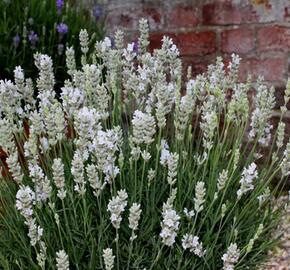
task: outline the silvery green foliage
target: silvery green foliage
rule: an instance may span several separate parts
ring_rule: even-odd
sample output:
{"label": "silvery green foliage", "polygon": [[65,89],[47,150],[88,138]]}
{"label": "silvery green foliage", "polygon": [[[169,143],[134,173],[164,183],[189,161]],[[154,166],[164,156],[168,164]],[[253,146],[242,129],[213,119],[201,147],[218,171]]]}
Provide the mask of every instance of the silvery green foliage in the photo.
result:
{"label": "silvery green foliage", "polygon": [[[189,67],[186,81],[182,80],[182,67],[178,49],[171,38],[163,37],[161,48],[147,52],[149,34],[147,20],[140,20],[141,35],[137,43],[124,44],[124,35],[120,30],[116,34],[114,47],[109,37],[100,41],[91,49],[90,38],[84,29],[80,33],[82,56],[80,67],[74,49],[70,47],[66,49],[68,77],[61,89],[60,96],[56,97],[52,60],[49,56],[37,53],[34,60],[40,74],[36,84],[36,98],[33,98],[34,86],[20,66],[15,69],[15,82],[0,80],[0,146],[7,156],[9,171],[7,177],[14,181],[16,193],[6,192],[16,196],[16,211],[8,209],[15,217],[14,223],[24,228],[29,240],[25,247],[32,258],[21,261],[25,255],[17,257],[22,266],[34,262],[42,269],[46,269],[48,262],[56,262],[55,269],[66,269],[77,266],[81,269],[130,269],[172,269],[233,269],[237,263],[241,269],[253,264],[259,253],[264,254],[272,242],[267,238],[276,223],[277,210],[271,207],[272,192],[271,181],[281,170],[284,177],[288,176],[290,169],[290,142],[284,147],[285,123],[279,122],[276,139],[273,143],[275,157],[271,153],[263,166],[255,162],[265,146],[275,137],[270,134],[275,131],[269,122],[274,102],[273,89],[269,90],[260,78],[255,85],[256,92],[253,110],[249,106],[248,94],[253,85],[250,79],[244,83],[237,82],[240,58],[234,54],[226,67],[221,57],[203,74],[193,79]],[[290,95],[290,82],[288,82],[284,100],[286,104],[280,109],[283,116]],[[17,239],[23,239],[23,230],[14,230]],[[10,262],[15,266],[14,253],[9,253]],[[265,233],[266,245],[260,245]],[[247,145],[246,137],[250,137],[252,143]]]}

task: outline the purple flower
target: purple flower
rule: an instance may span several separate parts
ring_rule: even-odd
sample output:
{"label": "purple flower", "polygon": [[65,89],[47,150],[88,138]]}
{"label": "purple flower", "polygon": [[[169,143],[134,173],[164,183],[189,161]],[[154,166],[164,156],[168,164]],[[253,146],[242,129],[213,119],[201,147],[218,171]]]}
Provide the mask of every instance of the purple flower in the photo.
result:
{"label": "purple flower", "polygon": [[56,0],[56,5],[58,14],[61,14],[62,9],[64,5],[64,0]]}
{"label": "purple flower", "polygon": [[99,20],[100,18],[103,14],[103,9],[101,5],[97,4],[93,7],[92,13],[96,20]]}
{"label": "purple flower", "polygon": [[64,23],[59,23],[56,27],[57,31],[61,36],[65,35],[68,31],[68,26]]}
{"label": "purple flower", "polygon": [[133,48],[133,52],[137,54],[138,54],[138,42],[136,41],[132,42],[134,43]]}
{"label": "purple flower", "polygon": [[16,49],[17,48],[20,42],[20,37],[17,33],[13,38],[13,45]]}
{"label": "purple flower", "polygon": [[33,32],[35,31],[30,31],[28,37],[28,39],[32,46],[35,47],[36,44],[39,39],[37,33]]}

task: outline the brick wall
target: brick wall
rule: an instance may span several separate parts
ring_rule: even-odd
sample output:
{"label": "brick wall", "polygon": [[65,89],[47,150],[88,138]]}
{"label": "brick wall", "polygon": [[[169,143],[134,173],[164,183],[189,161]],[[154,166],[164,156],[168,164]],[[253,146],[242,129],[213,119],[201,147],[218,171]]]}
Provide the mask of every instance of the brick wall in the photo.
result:
{"label": "brick wall", "polygon": [[195,74],[203,72],[208,64],[213,62],[217,55],[221,55],[227,58],[234,52],[239,54],[243,60],[241,66],[240,79],[244,80],[248,73],[264,76],[266,81],[280,88],[285,85],[285,81],[290,71],[290,0],[170,0],[108,0],[106,5],[107,13],[107,26],[109,33],[113,33],[117,28],[123,28],[129,40],[134,40],[138,35],[138,19],[143,16],[149,20],[151,32],[151,48],[159,47],[161,38],[164,34],[171,37],[180,49],[185,65],[192,64]]}

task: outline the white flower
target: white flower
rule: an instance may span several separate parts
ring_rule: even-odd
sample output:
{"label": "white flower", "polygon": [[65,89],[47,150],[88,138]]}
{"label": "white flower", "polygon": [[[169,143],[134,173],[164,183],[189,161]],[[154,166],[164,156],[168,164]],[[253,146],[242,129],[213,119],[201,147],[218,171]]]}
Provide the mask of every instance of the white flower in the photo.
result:
{"label": "white flower", "polygon": [[218,190],[219,191],[223,190],[225,188],[227,180],[228,180],[228,171],[223,169],[219,175],[218,178],[218,182],[217,186]]}
{"label": "white flower", "polygon": [[162,239],[163,244],[164,244],[168,246],[172,246],[175,242],[175,240],[179,226],[180,222],[179,223],[180,217],[176,212],[175,210],[166,206],[167,207],[163,207],[162,218],[163,216],[163,221],[161,222],[161,226],[162,230],[161,231],[160,236]]}
{"label": "white flower", "polygon": [[252,114],[251,119],[251,124],[250,122],[251,129],[249,133],[249,139],[253,139],[257,136],[259,143],[265,146],[269,144],[271,137],[270,131],[272,127],[268,122],[271,116],[271,113],[275,105],[275,98],[274,94],[275,90],[272,86],[269,90],[265,85],[262,85],[261,78],[258,82],[257,94],[255,98],[255,109]]}
{"label": "white flower", "polygon": [[139,24],[140,36],[138,40],[138,44],[141,53],[146,53],[147,48],[149,44],[149,30],[148,21],[145,19],[143,18],[139,20]]}
{"label": "white flower", "polygon": [[257,167],[255,163],[251,163],[248,168],[244,168],[240,182],[240,187],[238,191],[237,192],[238,199],[240,199],[242,195],[248,192],[249,191],[254,189],[253,181],[258,177],[258,174],[256,168]]}
{"label": "white flower", "polygon": [[120,224],[122,220],[122,216],[120,215],[124,212],[126,205],[127,207],[127,200],[128,196],[125,190],[121,190],[117,192],[118,195],[112,198],[109,202],[107,209],[111,214],[111,217],[110,217],[112,225],[117,229],[121,228],[120,227]]}
{"label": "white flower", "polygon": [[203,205],[205,201],[205,198],[206,190],[204,186],[205,185],[204,182],[198,181],[196,184],[195,196],[194,201],[194,208],[196,212],[197,213],[198,213],[203,210],[204,206]]}
{"label": "white flower", "polygon": [[74,189],[78,194],[82,196],[85,194],[86,190],[85,186],[84,169],[84,165],[83,160],[79,151],[76,151],[74,154],[73,160],[72,161],[71,170],[72,176],[73,174],[75,184]]}
{"label": "white flower", "polygon": [[75,126],[74,126],[78,135],[78,139],[76,140],[76,144],[79,148],[80,150],[85,151],[91,150],[91,143],[93,139],[97,133],[100,128],[98,123],[100,118],[100,117],[96,110],[95,109],[91,109],[87,107],[84,107],[77,111],[77,112],[75,116]]}
{"label": "white flower", "polygon": [[56,186],[58,190],[57,195],[62,201],[66,196],[65,183],[64,170],[64,166],[61,159],[59,158],[55,159],[54,159],[52,167],[53,173],[53,179]]}
{"label": "white flower", "polygon": [[149,144],[153,142],[154,140],[154,135],[156,131],[155,126],[155,121],[154,117],[149,114],[136,110],[134,113],[132,121],[133,129],[133,142],[138,145],[143,144],[141,143]]}
{"label": "white flower", "polygon": [[76,114],[79,109],[80,109],[84,102],[84,96],[82,91],[78,88],[67,86],[61,88],[61,94],[62,104],[65,112],[71,117],[75,114]]}
{"label": "white flower", "polygon": [[68,74],[71,76],[73,76],[76,70],[75,53],[74,49],[72,48],[74,47],[67,47],[66,50],[66,65],[68,69]]}
{"label": "white flower", "polygon": [[88,47],[89,43],[89,37],[86,29],[81,29],[79,34],[79,38],[81,47],[81,50],[83,54],[87,54],[89,49]]}
{"label": "white flower", "polygon": [[9,168],[9,170],[12,174],[12,176],[14,180],[17,184],[20,184],[22,182],[23,176],[22,170],[20,164],[18,160],[18,154],[17,149],[13,149],[12,152],[6,160],[7,164]]}
{"label": "white flower", "polygon": [[26,220],[25,223],[28,227],[29,232],[28,233],[29,239],[30,237],[30,242],[31,246],[35,246],[40,240],[43,234],[43,229],[39,226],[36,224],[36,220],[35,218],[31,218],[33,219]]}
{"label": "white flower", "polygon": [[102,183],[100,179],[99,178],[97,170],[95,165],[91,164],[89,165],[87,165],[86,170],[88,178],[88,180],[93,191],[94,196],[98,197],[100,194],[100,193],[104,188],[106,184],[107,183]]}
{"label": "white flower", "polygon": [[129,228],[132,229],[132,235],[130,239],[132,242],[136,237],[136,236],[134,232],[135,231],[138,229],[139,222],[142,210],[141,209],[141,205],[136,203],[133,203],[129,210]]}
{"label": "white flower", "polygon": [[194,236],[190,234],[185,234],[182,239],[182,246],[184,250],[189,249],[189,251],[194,253],[196,256],[200,257],[204,256],[204,255],[206,251],[204,250],[203,249],[203,245],[200,241],[199,243],[199,238],[198,236]]}
{"label": "white flower", "polygon": [[61,251],[56,252],[56,259],[57,265],[56,263],[57,270],[69,270],[69,260],[68,256],[64,250],[59,250]]}
{"label": "white flower", "polygon": [[192,219],[193,218],[195,214],[194,210],[190,210],[190,211],[186,208],[184,208],[183,211],[185,215],[188,219]]}
{"label": "white flower", "polygon": [[112,249],[108,248],[103,250],[103,255],[105,266],[105,270],[112,270],[114,267],[114,263],[115,255],[114,257]]}
{"label": "white flower", "polygon": [[279,149],[283,146],[284,142],[285,130],[285,126],[286,126],[284,122],[280,121],[277,128],[277,137],[276,144],[278,149]]}
{"label": "white flower", "polygon": [[234,263],[235,265],[238,261],[240,255],[240,251],[237,247],[237,244],[234,244],[232,242],[228,248],[227,252],[222,256],[223,264],[223,270],[233,270],[234,268]]}
{"label": "white flower", "polygon": [[33,210],[32,208],[35,203],[35,194],[31,189],[29,186],[20,186],[20,187],[16,195],[16,206],[17,210],[19,210],[22,216],[26,219],[27,219],[31,218],[33,214]]}
{"label": "white flower", "polygon": [[47,250],[45,243],[43,241],[39,241],[40,251],[41,252],[37,253],[37,262],[38,264],[41,268],[43,270],[45,269],[45,262],[47,258],[46,250]]}
{"label": "white flower", "polygon": [[127,51],[131,53],[134,51],[134,44],[135,46],[134,41],[133,43],[129,43],[127,46]]}
{"label": "white flower", "polygon": [[97,135],[94,139],[92,146],[93,151],[97,161],[96,165],[99,171],[103,172],[105,175],[105,179],[107,183],[111,184],[119,173],[119,168],[115,164],[116,159],[116,155],[119,150],[122,143],[122,133],[120,127],[117,126],[110,130],[105,131],[101,130],[97,131]]}
{"label": "white flower", "polygon": [[281,163],[281,168],[282,176],[289,176],[290,174],[290,140],[289,140],[286,146],[286,150],[285,148],[283,155],[283,159]]}
{"label": "white flower", "polygon": [[169,147],[167,141],[166,142],[163,138],[161,141],[161,150],[160,163],[161,165],[166,166],[168,161],[169,156],[170,158],[170,154]]}
{"label": "white flower", "polygon": [[32,180],[35,185],[35,197],[37,202],[46,202],[49,197],[50,197],[52,188],[51,188],[49,179],[45,176],[43,171],[41,167],[33,162],[29,163],[29,175],[32,179]]}
{"label": "white flower", "polygon": [[112,44],[111,43],[111,39],[109,37],[105,37],[103,41],[101,43],[101,51],[103,52],[107,51],[107,49],[111,48]]}
{"label": "white flower", "polygon": [[203,145],[205,149],[209,150],[212,148],[213,144],[213,140],[215,133],[215,131],[218,127],[218,119],[215,106],[214,105],[214,101],[211,95],[210,98],[203,104],[202,109],[201,122],[200,127],[203,132]]}

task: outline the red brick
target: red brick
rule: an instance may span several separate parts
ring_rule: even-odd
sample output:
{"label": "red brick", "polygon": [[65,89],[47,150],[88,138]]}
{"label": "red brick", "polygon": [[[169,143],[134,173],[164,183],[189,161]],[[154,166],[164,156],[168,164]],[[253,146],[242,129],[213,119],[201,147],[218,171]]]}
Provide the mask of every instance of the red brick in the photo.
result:
{"label": "red brick", "polygon": [[151,46],[150,44],[151,49],[160,48],[161,44],[161,40],[164,35],[168,36],[172,38],[174,43],[176,44],[180,51],[181,55],[205,55],[215,53],[217,49],[216,40],[216,33],[212,31],[202,31],[204,32],[199,32],[177,33],[171,33],[153,34],[150,36]]}
{"label": "red brick", "polygon": [[290,47],[290,29],[285,27],[277,26],[269,26],[261,28],[258,31],[257,37],[258,41],[258,47],[260,51],[289,51]]}
{"label": "red brick", "polygon": [[179,5],[174,6],[169,16],[169,23],[168,21],[169,26],[174,28],[185,27],[192,27],[197,25],[199,21],[198,20],[198,11],[196,7],[184,5],[179,4]]}
{"label": "red brick", "polygon": [[247,53],[253,50],[254,48],[254,32],[252,29],[246,28],[240,28],[236,29],[233,29],[224,31],[222,34],[222,52],[229,53],[235,52],[238,53]]}
{"label": "red brick", "polygon": [[190,65],[192,69],[192,76],[194,77],[207,71],[208,65],[212,64],[214,61],[214,59],[209,58],[209,59],[201,57],[183,57],[182,59],[183,75],[187,76],[187,69]]}
{"label": "red brick", "polygon": [[163,36],[167,36],[174,39],[174,42],[176,42],[176,37],[174,33],[162,32],[164,33],[150,33],[150,35],[149,39],[150,43],[149,47],[151,52],[155,49],[157,49],[161,48],[162,42],[162,40]]}
{"label": "red brick", "polygon": [[182,33],[177,35],[177,45],[183,55],[202,55],[211,54],[215,52],[216,52],[217,47],[216,42],[216,33],[212,31],[203,31],[205,32],[200,32]]}
{"label": "red brick", "polygon": [[249,4],[244,5],[242,4],[238,5],[227,1],[228,2],[217,3],[219,2],[207,4],[203,5],[203,24],[210,25],[220,25],[239,24],[244,23],[255,22],[259,21],[259,17],[253,8],[253,6]]}
{"label": "red brick", "polygon": [[248,74],[251,74],[255,80],[258,76],[263,76],[266,81],[275,82],[283,82],[284,80],[285,68],[284,59],[280,58],[276,58],[260,59],[252,58],[250,59],[246,59],[241,61],[240,69],[239,72],[239,76],[241,80],[241,81],[245,81],[247,77]]}
{"label": "red brick", "polygon": [[108,14],[106,23],[110,26],[110,30],[113,32],[118,29],[123,28],[123,29],[136,30],[138,29],[139,21],[140,18],[145,18],[148,20],[149,24],[151,30],[161,29],[163,25],[163,18],[159,9],[151,6],[144,5],[142,6],[133,6],[129,8],[114,9]]}

